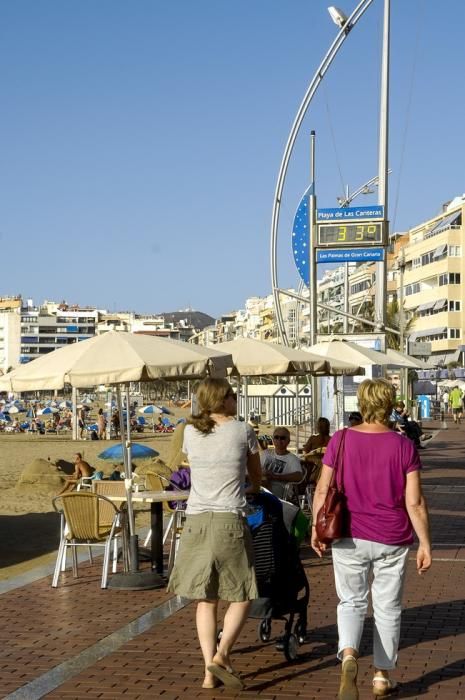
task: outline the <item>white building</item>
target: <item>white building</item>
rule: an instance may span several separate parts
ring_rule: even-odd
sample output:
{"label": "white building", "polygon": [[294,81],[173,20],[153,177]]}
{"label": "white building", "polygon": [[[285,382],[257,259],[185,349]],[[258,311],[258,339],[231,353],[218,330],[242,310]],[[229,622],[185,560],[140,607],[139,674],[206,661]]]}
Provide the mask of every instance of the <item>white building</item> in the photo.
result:
{"label": "white building", "polygon": [[21,315],[21,297],[0,297],[0,373],[5,373],[11,368],[18,366],[20,361]]}

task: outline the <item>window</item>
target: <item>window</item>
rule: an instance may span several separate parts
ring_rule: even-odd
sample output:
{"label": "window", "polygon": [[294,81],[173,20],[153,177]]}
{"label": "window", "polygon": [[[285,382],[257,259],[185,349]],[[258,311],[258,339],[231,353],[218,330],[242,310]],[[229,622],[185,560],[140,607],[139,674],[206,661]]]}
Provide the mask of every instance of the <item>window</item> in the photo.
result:
{"label": "window", "polygon": [[416,283],[407,285],[405,288],[405,295],[407,296],[421,292],[420,291],[420,283],[418,282]]}
{"label": "window", "polygon": [[433,260],[434,251],[429,251],[421,256],[421,266],[424,266],[430,264]]}
{"label": "window", "polygon": [[418,258],[413,258],[412,263],[412,268],[417,268],[421,266],[422,262],[421,257],[416,257]]}
{"label": "window", "polygon": [[372,280],[367,279],[363,281],[353,285],[351,285],[350,290],[350,294],[353,295],[364,291],[371,288],[372,284],[373,284]]}
{"label": "window", "polygon": [[461,284],[461,277],[460,273],[445,273],[440,275],[439,274],[438,282],[439,286],[443,286],[449,284]]}
{"label": "window", "polygon": [[461,257],[461,246],[459,245],[449,245],[448,248],[448,255],[451,257]]}
{"label": "window", "polygon": [[461,301],[455,300],[449,300],[449,311],[460,311],[461,309]]}
{"label": "window", "polygon": [[452,339],[459,339],[461,336],[461,330],[458,328],[449,328],[449,338]]}

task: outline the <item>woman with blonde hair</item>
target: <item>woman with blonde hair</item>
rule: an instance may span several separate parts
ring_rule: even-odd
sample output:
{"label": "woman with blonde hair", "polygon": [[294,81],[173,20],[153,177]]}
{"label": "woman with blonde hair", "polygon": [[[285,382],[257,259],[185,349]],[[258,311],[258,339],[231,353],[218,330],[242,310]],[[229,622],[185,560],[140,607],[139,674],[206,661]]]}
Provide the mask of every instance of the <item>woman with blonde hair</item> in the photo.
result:
{"label": "woman with blonde hair", "polygon": [[[191,488],[186,511],[186,521],[181,538],[179,550],[167,590],[198,601],[196,615],[197,630],[205,665],[203,688],[214,688],[219,681],[228,687],[239,689],[243,687],[242,679],[232,670],[230,657],[232,649],[247,618],[251,600],[258,598],[253,561],[252,541],[244,515],[247,475],[250,485],[248,491],[259,492],[261,473],[257,439],[251,426],[234,418],[237,412],[236,395],[226,380],[209,378],[200,383],[197,392],[198,413],[191,418],[186,426],[182,451],[187,455],[191,470]],[[222,637],[217,648],[217,620],[219,599],[230,602],[224,618]]]}
{"label": "woman with blonde hair", "polygon": [[[395,668],[400,634],[402,589],[414,530],[419,540],[416,558],[417,571],[421,575],[429,569],[432,561],[428,514],[420,483],[421,462],[414,444],[404,436],[391,430],[388,425],[395,399],[395,392],[391,384],[383,379],[367,380],[361,383],[358,392],[358,401],[363,423],[335,433],[327,448],[321,476],[314,497],[313,512],[317,514],[324,501],[330,484],[333,468],[343,468],[343,485],[347,501],[348,520],[346,537],[333,542],[332,552],[336,589],[339,599],[337,618],[339,639],[338,658],[342,660],[341,682],[338,696],[340,700],[357,700],[359,696],[357,686],[357,662],[370,589],[370,578],[372,574],[371,592],[374,618],[374,663],[373,692],[375,696],[389,696],[399,687],[389,676],[390,669]],[[319,540],[313,526],[311,541],[312,547],[321,558],[327,546]]]}

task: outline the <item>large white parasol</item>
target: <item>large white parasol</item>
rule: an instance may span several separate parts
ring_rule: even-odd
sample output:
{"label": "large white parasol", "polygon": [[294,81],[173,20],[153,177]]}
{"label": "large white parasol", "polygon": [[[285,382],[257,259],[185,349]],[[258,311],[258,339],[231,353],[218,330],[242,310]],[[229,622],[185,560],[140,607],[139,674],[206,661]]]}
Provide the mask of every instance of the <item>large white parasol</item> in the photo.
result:
{"label": "large white parasol", "polygon": [[[159,379],[195,379],[207,376],[226,376],[228,367],[232,366],[231,356],[217,350],[147,335],[111,331],[51,352],[0,377],[0,389],[16,392],[45,389],[61,389],[66,383],[76,388],[92,387],[101,384],[115,384],[117,389],[121,434],[125,466],[128,514],[131,548],[131,566],[133,573],[137,572],[138,561],[137,548],[138,548],[131,497],[132,489],[130,422],[129,410],[127,410],[126,439],[124,433],[120,388],[122,384],[126,386],[127,408],[129,404],[129,383],[133,381],[149,381]],[[155,587],[151,584],[141,586],[137,584],[124,587]]]}
{"label": "large white parasol", "polygon": [[22,391],[46,389],[61,389],[67,383],[78,388],[92,387],[101,384],[126,384],[133,381],[149,381],[157,379],[195,379],[209,374],[213,376],[226,376],[226,370],[231,361],[223,352],[178,341],[152,336],[111,331],[56,350],[26,364],[0,377],[0,390],[21,392]]}
{"label": "large white parasol", "polygon": [[234,340],[214,345],[218,349],[232,356],[234,367],[233,372],[241,376],[277,375],[282,376],[288,375],[295,376],[305,374],[316,374],[320,375],[335,374],[358,374],[360,363],[353,364],[346,359],[334,358],[327,358],[313,352],[311,347],[307,350],[291,348],[280,344],[248,338],[239,338]]}

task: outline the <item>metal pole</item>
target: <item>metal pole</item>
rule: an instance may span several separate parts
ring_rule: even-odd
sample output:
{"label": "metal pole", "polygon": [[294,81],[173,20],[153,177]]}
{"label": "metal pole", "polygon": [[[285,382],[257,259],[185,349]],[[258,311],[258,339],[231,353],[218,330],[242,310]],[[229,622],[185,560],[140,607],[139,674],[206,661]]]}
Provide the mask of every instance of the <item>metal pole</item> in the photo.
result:
{"label": "metal pole", "polygon": [[[381,70],[381,91],[379,137],[379,167],[378,180],[379,204],[384,207],[384,249],[386,257],[389,232],[387,211],[388,207],[388,156],[389,134],[389,65],[390,43],[390,0],[384,0],[383,44]],[[375,308],[375,318],[379,326],[379,330],[385,333],[386,317],[387,279],[387,263],[386,259],[376,263],[376,285]],[[386,347],[380,349],[384,351]]]}
{"label": "metal pole", "polygon": [[[344,291],[343,289],[344,297],[343,301],[344,305],[344,310],[345,314],[349,314],[349,263],[344,263]],[[344,334],[348,335],[348,316],[343,316],[343,330]]]}
{"label": "metal pole", "polygon": [[73,441],[77,440],[78,427],[77,420],[77,389],[74,387],[72,387],[72,439]]}
{"label": "metal pole", "polygon": [[[408,353],[408,349],[405,345],[405,338],[404,340],[405,330],[404,303],[404,281],[405,259],[405,252],[403,248],[399,252],[398,260],[399,278],[399,299],[398,303],[399,309],[399,335],[400,351]],[[400,374],[401,384],[400,388],[403,399],[408,403],[408,368],[401,368]]]}
{"label": "metal pole", "polygon": [[[316,239],[316,208],[317,204],[316,200],[315,177],[315,145],[316,135],[314,130],[311,130],[310,172],[311,184],[309,199],[309,292],[310,314],[309,318],[310,328],[310,347],[317,343],[317,276],[316,253],[315,243]],[[312,375],[311,380],[311,423],[312,429],[315,424],[317,412],[318,395],[318,381],[316,377]]]}

